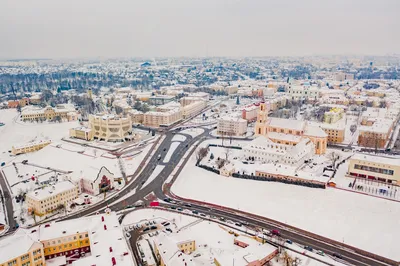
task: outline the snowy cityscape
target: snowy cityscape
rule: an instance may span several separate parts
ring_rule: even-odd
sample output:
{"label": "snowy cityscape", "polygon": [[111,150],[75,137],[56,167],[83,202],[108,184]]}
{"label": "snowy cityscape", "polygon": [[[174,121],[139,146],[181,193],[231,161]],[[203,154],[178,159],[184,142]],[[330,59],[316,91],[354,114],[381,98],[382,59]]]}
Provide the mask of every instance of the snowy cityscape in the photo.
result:
{"label": "snowy cityscape", "polygon": [[[138,9],[138,3],[107,4],[89,0],[81,6],[49,3],[40,5],[11,3],[0,14],[5,18],[5,32],[0,26],[0,34],[10,37],[0,46],[0,266],[206,266],[315,266],[319,265],[342,266],[400,266],[399,232],[400,210],[400,71],[399,39],[389,41],[385,34],[394,33],[398,23],[384,24],[381,40],[357,41],[366,25],[355,24],[360,34],[358,38],[345,24],[329,25],[343,12],[343,20],[363,21],[369,16],[383,14],[397,22],[398,2],[379,5],[370,2],[361,8],[342,2],[306,8],[311,0],[305,0],[303,8],[293,1],[290,6],[238,1],[226,5],[170,1],[170,5],[157,0],[156,10],[146,3]],[[49,44],[37,49],[37,38],[18,40],[21,29],[5,10],[21,10],[20,20],[43,30],[40,34]],[[344,46],[319,42],[323,35],[318,27],[320,21],[334,37],[338,27],[351,37]],[[288,29],[286,24],[271,27],[271,34],[265,33],[267,22],[261,14],[268,7],[276,21],[282,16],[297,27]],[[303,19],[292,20],[302,9],[313,21],[312,31],[305,33],[302,29],[311,25]],[[237,22],[239,16],[246,30],[237,25],[235,35],[224,21]],[[77,15],[75,21],[66,21],[56,13]],[[209,44],[211,37],[206,40],[204,31],[215,36],[215,44]],[[81,41],[71,40],[72,32],[82,35]],[[66,35],[55,45],[53,41],[60,32]],[[274,37],[260,42],[263,34]],[[94,4],[98,9],[98,14],[91,15]],[[296,39],[296,47],[286,46]],[[231,35],[242,36],[246,43]],[[85,33],[81,27],[91,27]]]}

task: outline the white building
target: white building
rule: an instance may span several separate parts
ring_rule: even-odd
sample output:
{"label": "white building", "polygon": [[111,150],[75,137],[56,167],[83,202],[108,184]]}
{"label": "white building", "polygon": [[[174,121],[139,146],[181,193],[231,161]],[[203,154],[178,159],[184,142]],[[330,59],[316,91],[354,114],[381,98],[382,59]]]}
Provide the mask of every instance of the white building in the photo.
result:
{"label": "white building", "polygon": [[307,99],[314,100],[319,98],[319,89],[316,87],[304,85],[302,86],[290,86],[287,91],[289,95],[292,100],[303,100]]}
{"label": "white building", "polygon": [[252,106],[246,106],[242,111],[242,118],[250,122],[251,121],[255,121],[257,118],[258,111],[259,107],[255,105],[250,105]]}
{"label": "white building", "polygon": [[246,135],[247,129],[247,120],[243,119],[239,117],[226,116],[218,119],[217,129],[217,133],[218,135],[231,136],[242,136]]}
{"label": "white building", "polygon": [[314,155],[314,151],[315,147],[312,141],[306,138],[302,139],[300,142],[293,146],[289,145],[276,143],[272,141],[266,137],[260,136],[252,141],[246,146],[243,149],[244,155],[246,159],[253,158],[264,163],[274,163],[285,164],[290,165],[295,167],[299,166],[305,162],[303,161],[310,159]]}
{"label": "white building", "polygon": [[75,175],[73,178],[78,181],[80,189],[82,193],[86,193],[92,195],[97,195],[106,191],[113,189],[114,175],[104,166],[99,169],[94,167],[88,167],[83,171]]}

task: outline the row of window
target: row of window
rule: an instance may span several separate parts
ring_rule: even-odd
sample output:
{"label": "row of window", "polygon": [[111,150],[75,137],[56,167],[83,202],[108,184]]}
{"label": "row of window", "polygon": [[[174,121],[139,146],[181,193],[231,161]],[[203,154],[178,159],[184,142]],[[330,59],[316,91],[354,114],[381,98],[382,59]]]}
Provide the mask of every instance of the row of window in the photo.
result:
{"label": "row of window", "polygon": [[[59,244],[67,242],[71,242],[73,240],[77,240],[78,238],[77,236],[69,236],[71,237],[66,237],[62,239],[58,239],[57,242]],[[56,242],[54,239],[53,241],[49,241],[46,246],[51,246],[56,244]],[[84,234],[79,235],[79,240],[80,239],[83,239],[84,237],[87,238],[88,236],[88,234],[86,233]]]}
{"label": "row of window", "polygon": [[[67,244],[58,246],[58,250],[66,249],[74,247],[78,247],[79,246],[78,243],[69,243],[71,244]],[[52,247],[54,248],[48,248],[44,250],[50,253],[51,252],[55,252],[57,251],[57,247]],[[80,245],[89,244],[89,240],[87,239],[88,240],[80,241],[79,243]]]}
{"label": "row of window", "polygon": [[355,164],[354,167],[356,169],[366,171],[377,173],[388,175],[392,175],[394,174],[394,170],[387,169],[375,167],[363,165]]}

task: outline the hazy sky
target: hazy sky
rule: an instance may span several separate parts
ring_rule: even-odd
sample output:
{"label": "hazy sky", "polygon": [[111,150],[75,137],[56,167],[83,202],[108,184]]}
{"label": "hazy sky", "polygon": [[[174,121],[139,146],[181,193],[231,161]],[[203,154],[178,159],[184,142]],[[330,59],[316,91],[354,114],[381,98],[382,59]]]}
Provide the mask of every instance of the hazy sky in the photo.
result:
{"label": "hazy sky", "polygon": [[400,53],[400,0],[231,0],[56,0],[0,0],[0,58],[24,58],[97,57],[154,56],[261,56],[339,54],[375,54]]}

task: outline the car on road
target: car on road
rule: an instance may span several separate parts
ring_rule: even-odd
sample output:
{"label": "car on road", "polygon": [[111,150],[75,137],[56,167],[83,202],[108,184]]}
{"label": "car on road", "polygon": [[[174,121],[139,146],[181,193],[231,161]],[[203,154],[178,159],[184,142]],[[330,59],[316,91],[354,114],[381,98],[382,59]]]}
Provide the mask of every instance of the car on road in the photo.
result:
{"label": "car on road", "polygon": [[222,221],[225,221],[225,218],[224,217],[220,217],[221,222]]}
{"label": "car on road", "polygon": [[163,151],[166,151],[166,148],[164,148]]}
{"label": "car on road", "polygon": [[238,222],[234,224],[237,226],[240,227],[242,226],[242,224]]}
{"label": "car on road", "polygon": [[286,243],[291,244],[293,244],[292,240],[288,239],[287,238]]}
{"label": "car on road", "polygon": [[183,209],[181,208],[177,208],[178,211],[183,211]]}
{"label": "car on road", "polygon": [[172,200],[168,198],[166,198],[162,199],[166,202],[170,202]]}
{"label": "car on road", "polygon": [[193,206],[190,204],[185,204],[185,206],[191,208]]}
{"label": "car on road", "polygon": [[169,207],[174,210],[177,208],[174,206]]}
{"label": "car on road", "polygon": [[304,249],[309,251],[312,252],[313,250],[314,249],[310,246],[304,246]]}
{"label": "car on road", "polygon": [[204,213],[200,213],[200,217],[201,216],[205,217],[206,215]]}
{"label": "car on road", "polygon": [[318,250],[316,253],[319,255],[324,256],[325,254],[322,250]]}
{"label": "car on road", "polygon": [[343,256],[341,254],[337,253],[333,253],[332,256],[337,257],[335,258],[343,259]]}
{"label": "car on road", "polygon": [[192,213],[194,214],[198,214],[198,211],[197,210],[193,210]]}
{"label": "car on road", "polygon": [[275,229],[274,228],[271,232],[272,235],[280,236],[281,234],[279,230]]}

